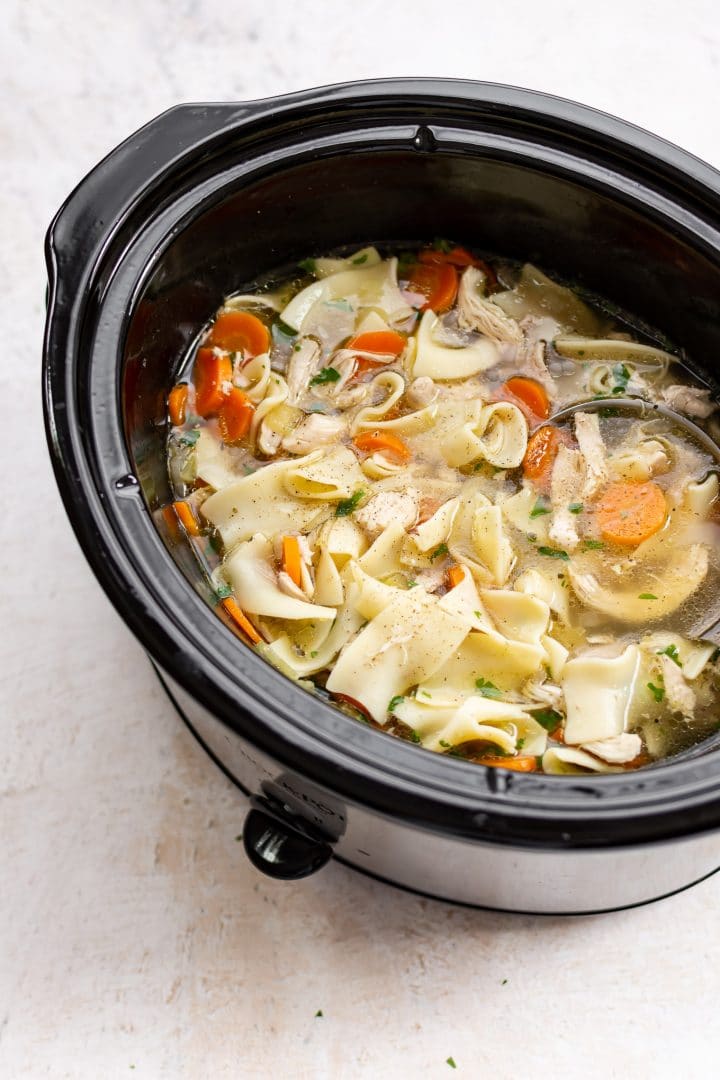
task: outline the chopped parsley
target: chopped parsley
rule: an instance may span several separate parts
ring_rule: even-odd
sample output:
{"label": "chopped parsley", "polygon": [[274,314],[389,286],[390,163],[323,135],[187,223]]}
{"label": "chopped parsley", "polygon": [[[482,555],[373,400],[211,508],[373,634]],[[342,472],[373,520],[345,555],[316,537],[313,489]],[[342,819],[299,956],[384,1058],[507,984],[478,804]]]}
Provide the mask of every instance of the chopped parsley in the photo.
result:
{"label": "chopped parsley", "polygon": [[556,549],[546,546],[539,546],[537,549],[539,554],[552,558],[561,559],[568,562],[570,557],[567,552],[561,549]]}
{"label": "chopped parsley", "polygon": [[612,371],[615,381],[612,391],[614,395],[625,393],[627,389],[627,385],[631,377],[631,373],[623,362],[613,365]]}
{"label": "chopped parsley", "polygon": [[318,655],[318,651],[316,650],[314,650],[310,652],[310,657],[312,658],[316,658]]}
{"label": "chopped parsley", "polygon": [[655,594],[649,593],[642,593],[638,595],[638,599],[645,600],[656,600],[659,598]]}
{"label": "chopped parsley", "polygon": [[441,543],[429,556],[430,560],[433,561],[437,558],[444,555],[448,555],[448,547],[446,543]]}
{"label": "chopped parsley", "polygon": [[456,1069],[457,1067],[453,1057],[449,1056],[446,1060],[446,1062],[451,1068]]}
{"label": "chopped parsley", "polygon": [[539,498],[530,512],[530,518],[533,519],[537,517],[551,513],[551,508],[544,499]]}
{"label": "chopped parsley", "polygon": [[321,369],[310,381],[310,386],[328,384],[337,382],[341,376],[339,371],[332,366]]}
{"label": "chopped parsley", "polygon": [[436,237],[433,242],[433,248],[438,251],[446,254],[452,251],[454,246],[451,242],[444,238]]}
{"label": "chopped parsley", "polygon": [[407,581],[406,585],[407,589],[410,589],[414,587],[417,587],[418,584],[416,580],[412,579],[411,579]]}
{"label": "chopped parsley", "polygon": [[429,692],[422,690],[424,691],[420,691],[421,695],[427,698],[431,698],[431,694]]}
{"label": "chopped parsley", "polygon": [[364,264],[367,260],[368,256],[367,252],[366,252],[352,259],[352,265],[359,265]]}
{"label": "chopped parsley", "polygon": [[444,748],[450,748],[452,744],[443,739],[440,739],[438,744]]}
{"label": "chopped parsley", "polygon": [[232,595],[232,589],[227,583],[219,583],[215,588],[215,593],[218,600],[226,599]]}
{"label": "chopped parsley", "polygon": [[521,738],[517,740],[516,745],[516,750],[520,750],[524,747],[526,739],[522,738]]}
{"label": "chopped parsley", "polygon": [[584,509],[584,504],[576,502],[569,504],[568,508],[569,512],[576,515],[581,513]]}
{"label": "chopped parsley", "polygon": [[410,734],[410,739],[412,742],[418,744],[422,742],[421,738],[415,730],[411,729]]}
{"label": "chopped parsley", "polygon": [[675,662],[678,667],[683,667],[682,663],[679,657],[679,653],[675,644],[669,644],[666,648],[657,650],[657,655],[666,655]]}
{"label": "chopped parsley", "polygon": [[602,541],[591,539],[586,539],[583,541],[584,547],[588,550],[598,550],[604,548],[604,544]]}
{"label": "chopped parsley", "polygon": [[501,985],[506,985],[509,979],[505,978],[501,981]]}
{"label": "chopped parsley", "polygon": [[401,704],[404,700],[404,696],[400,695],[395,695],[390,701],[388,705],[388,713],[393,713],[396,707]]}
{"label": "chopped parsley", "polygon": [[546,731],[551,732],[561,725],[563,718],[561,714],[555,710],[550,708],[543,708],[532,712],[533,717]]}
{"label": "chopped parsley", "polygon": [[651,682],[647,682],[647,687],[650,691],[653,696],[655,701],[659,703],[664,699],[665,693],[664,688],[656,686]]}
{"label": "chopped parsley", "polygon": [[315,1014],[315,1018],[320,1018],[324,1016],[322,1009],[318,1009]]}
{"label": "chopped parsley", "polygon": [[307,273],[316,273],[316,260],[313,258],[307,258],[302,260],[297,264],[299,268]]}
{"label": "chopped parsley", "polygon": [[502,693],[493,683],[482,678],[477,678],[475,684],[476,687],[483,697],[494,699],[500,698]]}
{"label": "chopped parsley", "polygon": [[479,619],[482,619],[482,612],[475,610],[474,613],[475,617]]}
{"label": "chopped parsley", "polygon": [[198,442],[200,435],[200,430],[196,428],[182,433],[179,437],[179,441],[182,445],[189,446],[193,446]]}
{"label": "chopped parsley", "polygon": [[341,500],[337,504],[335,512],[335,516],[347,516],[354,512],[358,504],[365,494],[361,488],[347,499]]}
{"label": "chopped parsley", "polygon": [[615,408],[606,408],[599,410],[599,415],[603,418],[611,418],[619,416],[619,410]]}

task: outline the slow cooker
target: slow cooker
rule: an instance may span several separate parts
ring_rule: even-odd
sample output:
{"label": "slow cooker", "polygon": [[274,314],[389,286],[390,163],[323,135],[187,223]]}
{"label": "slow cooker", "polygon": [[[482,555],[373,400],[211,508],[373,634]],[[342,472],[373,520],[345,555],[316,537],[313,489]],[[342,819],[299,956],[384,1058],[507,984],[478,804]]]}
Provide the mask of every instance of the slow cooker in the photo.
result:
{"label": "slow cooker", "polygon": [[523,912],[590,913],[637,904],[672,893],[712,873],[720,863],[720,753],[712,743],[643,771],[597,777],[526,775],[433,754],[358,723],[280,674],[222,624],[190,549],[172,536],[161,510],[171,499],[164,455],[167,390],[187,348],[227,294],[277,265],[344,245],[382,242],[413,243],[444,235],[487,252],[537,263],[631,311],[687,350],[688,359],[713,366],[720,355],[720,174],[683,151],[637,128],[579,105],[532,92],[480,82],[404,79],[343,85],[242,104],[181,105],[161,115],[121,144],[84,179],[60,209],[46,237],[49,291],[43,374],[46,428],[57,480],[76,535],[102,586],[150,657],[187,726],[251,801],[243,829],[245,851],[256,867],[276,878],[295,879],[318,870],[332,857],[396,885],[465,904]]}

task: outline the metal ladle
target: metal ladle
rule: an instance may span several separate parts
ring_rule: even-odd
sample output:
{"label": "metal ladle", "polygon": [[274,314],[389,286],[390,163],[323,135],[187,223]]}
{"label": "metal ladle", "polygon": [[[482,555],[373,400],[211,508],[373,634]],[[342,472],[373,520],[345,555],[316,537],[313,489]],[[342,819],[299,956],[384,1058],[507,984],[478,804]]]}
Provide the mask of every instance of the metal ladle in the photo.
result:
{"label": "metal ladle", "polygon": [[[720,468],[720,446],[701,428],[697,424],[665,405],[638,398],[620,397],[616,399],[610,398],[599,398],[577,403],[560,410],[548,419],[555,424],[563,423],[579,412],[602,412],[609,409],[631,415],[642,420],[657,418],[666,419],[709,453]],[[692,636],[699,639],[708,640],[720,646],[720,619],[714,619],[700,628],[694,627]]]}
{"label": "metal ladle", "polygon": [[[638,398],[617,397],[619,398],[598,398],[576,403],[558,411],[549,418],[548,423],[561,424],[580,412],[602,412],[609,409],[616,410],[643,420],[663,417],[684,432],[711,455],[720,468],[720,447],[705,431],[692,421],[665,405]],[[700,742],[678,753],[648,765],[645,769],[656,769],[668,764],[691,759],[720,748],[720,733],[706,737]],[[692,634],[697,638],[720,646],[720,618]]]}

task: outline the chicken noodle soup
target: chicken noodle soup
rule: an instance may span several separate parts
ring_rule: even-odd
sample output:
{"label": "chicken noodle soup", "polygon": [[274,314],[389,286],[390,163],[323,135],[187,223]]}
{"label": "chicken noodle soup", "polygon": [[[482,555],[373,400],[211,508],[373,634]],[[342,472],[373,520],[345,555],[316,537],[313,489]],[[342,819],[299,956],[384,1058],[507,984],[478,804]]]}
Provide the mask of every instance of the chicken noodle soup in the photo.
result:
{"label": "chicken noodle soup", "polygon": [[[662,416],[639,420],[612,405],[630,396],[664,403],[710,427],[715,403],[672,353],[531,266],[490,265],[463,248],[438,242],[434,246],[384,257],[372,246],[347,256],[306,260],[296,273],[228,298],[188,361],[187,376],[170,391],[168,459],[177,516],[214,586],[223,615],[269,661],[309,690],[326,696],[352,716],[434,751],[520,771],[607,773],[641,766],[695,743],[715,729],[718,682],[715,647],[695,637],[718,590],[718,476],[708,450]],[[568,405],[603,398],[608,404],[554,424],[552,415]]]}

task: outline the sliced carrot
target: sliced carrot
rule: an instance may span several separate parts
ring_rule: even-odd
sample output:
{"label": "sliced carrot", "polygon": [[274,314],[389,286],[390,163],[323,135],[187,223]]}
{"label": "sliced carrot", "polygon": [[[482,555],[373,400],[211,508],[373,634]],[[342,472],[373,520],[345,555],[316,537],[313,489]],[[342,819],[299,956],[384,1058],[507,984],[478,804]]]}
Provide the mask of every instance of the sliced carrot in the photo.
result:
{"label": "sliced carrot", "polygon": [[537,762],[535,757],[528,756],[513,757],[485,757],[478,759],[480,764],[493,767],[500,767],[515,771],[524,772],[532,772],[537,771]]}
{"label": "sliced carrot", "polygon": [[196,536],[200,535],[201,531],[200,523],[198,521],[191,506],[187,502],[181,501],[174,501],[173,506],[179,520],[189,535]]}
{"label": "sliced carrot", "polygon": [[419,310],[431,309],[438,314],[449,310],[455,301],[458,285],[458,276],[455,267],[448,263],[417,263],[409,269],[404,292],[425,297],[425,302],[420,306]]}
{"label": "sliced carrot", "polygon": [[268,351],[270,341],[269,329],[256,316],[244,311],[231,311],[220,313],[211,329],[207,344],[232,352],[242,352],[245,357],[252,357]]}
{"label": "sliced carrot", "polygon": [[553,465],[559,449],[561,445],[568,445],[571,441],[571,437],[564,429],[560,429],[552,425],[544,425],[530,436],[522,465],[524,475],[529,479],[541,490],[545,491],[549,490]]}
{"label": "sliced carrot", "polygon": [[495,289],[498,284],[497,276],[489,264],[483,260],[474,256],[463,247],[456,246],[446,253],[433,248],[423,250],[418,256],[418,260],[423,263],[437,264],[448,263],[459,268],[464,268],[471,266],[481,269],[486,278],[486,282],[489,289]]}
{"label": "sliced carrot", "polygon": [[610,484],[601,495],[596,508],[596,519],[603,539],[614,544],[635,547],[656,533],[663,527],[667,516],[667,503],[662,489],[652,481],[636,483],[618,481]]}
{"label": "sliced carrot", "polygon": [[357,357],[355,377],[385,366],[388,362],[384,357],[391,356],[396,359],[403,351],[407,340],[395,331],[374,331],[358,335],[348,342],[344,348],[379,354],[377,361],[368,356]]}
{"label": "sliced carrot", "polygon": [[227,598],[221,601],[221,606],[227,613],[245,633],[254,644],[259,643],[262,639],[259,633],[246,616],[233,598]]}
{"label": "sliced carrot", "polygon": [[540,383],[532,379],[520,376],[511,378],[500,387],[499,394],[502,399],[509,398],[519,406],[531,422],[540,419],[547,419],[550,414],[550,402],[546,391]]}
{"label": "sliced carrot", "polygon": [[301,559],[299,542],[296,536],[289,535],[282,538],[282,565],[283,569],[289,576],[296,586],[301,587]]}
{"label": "sliced carrot", "polygon": [[454,588],[464,580],[465,573],[462,566],[455,564],[447,568],[447,576],[450,588]]}
{"label": "sliced carrot", "polygon": [[477,259],[466,249],[460,246],[455,246],[448,251],[442,251],[436,248],[429,248],[422,250],[418,256],[418,260],[423,263],[430,264],[450,264],[457,267],[477,266],[483,262]]}
{"label": "sliced carrot", "polygon": [[241,388],[233,387],[223,400],[218,413],[218,423],[224,442],[233,443],[238,441],[246,435],[250,428],[255,408]]}
{"label": "sliced carrot", "polygon": [[176,426],[184,424],[186,416],[186,410],[188,394],[188,388],[187,384],[180,383],[173,387],[168,397],[168,411],[171,423]]}
{"label": "sliced carrot", "polygon": [[216,353],[212,348],[200,348],[197,354],[194,367],[195,397],[195,407],[198,414],[203,417],[208,417],[218,411],[231,384],[232,374],[232,361],[228,355]]}
{"label": "sliced carrot", "polygon": [[178,517],[173,504],[169,504],[162,509],[162,515],[168,530],[169,535],[172,541],[177,543],[181,538],[181,533],[179,528]]}
{"label": "sliced carrot", "polygon": [[356,436],[353,441],[355,446],[360,450],[367,453],[382,452],[391,456],[403,464],[411,459],[411,451],[407,444],[399,437],[389,432],[377,430],[370,432],[365,432]]}
{"label": "sliced carrot", "polygon": [[401,334],[391,330],[385,331],[370,331],[353,337],[344,348],[386,355],[399,356],[405,348],[406,340]]}

